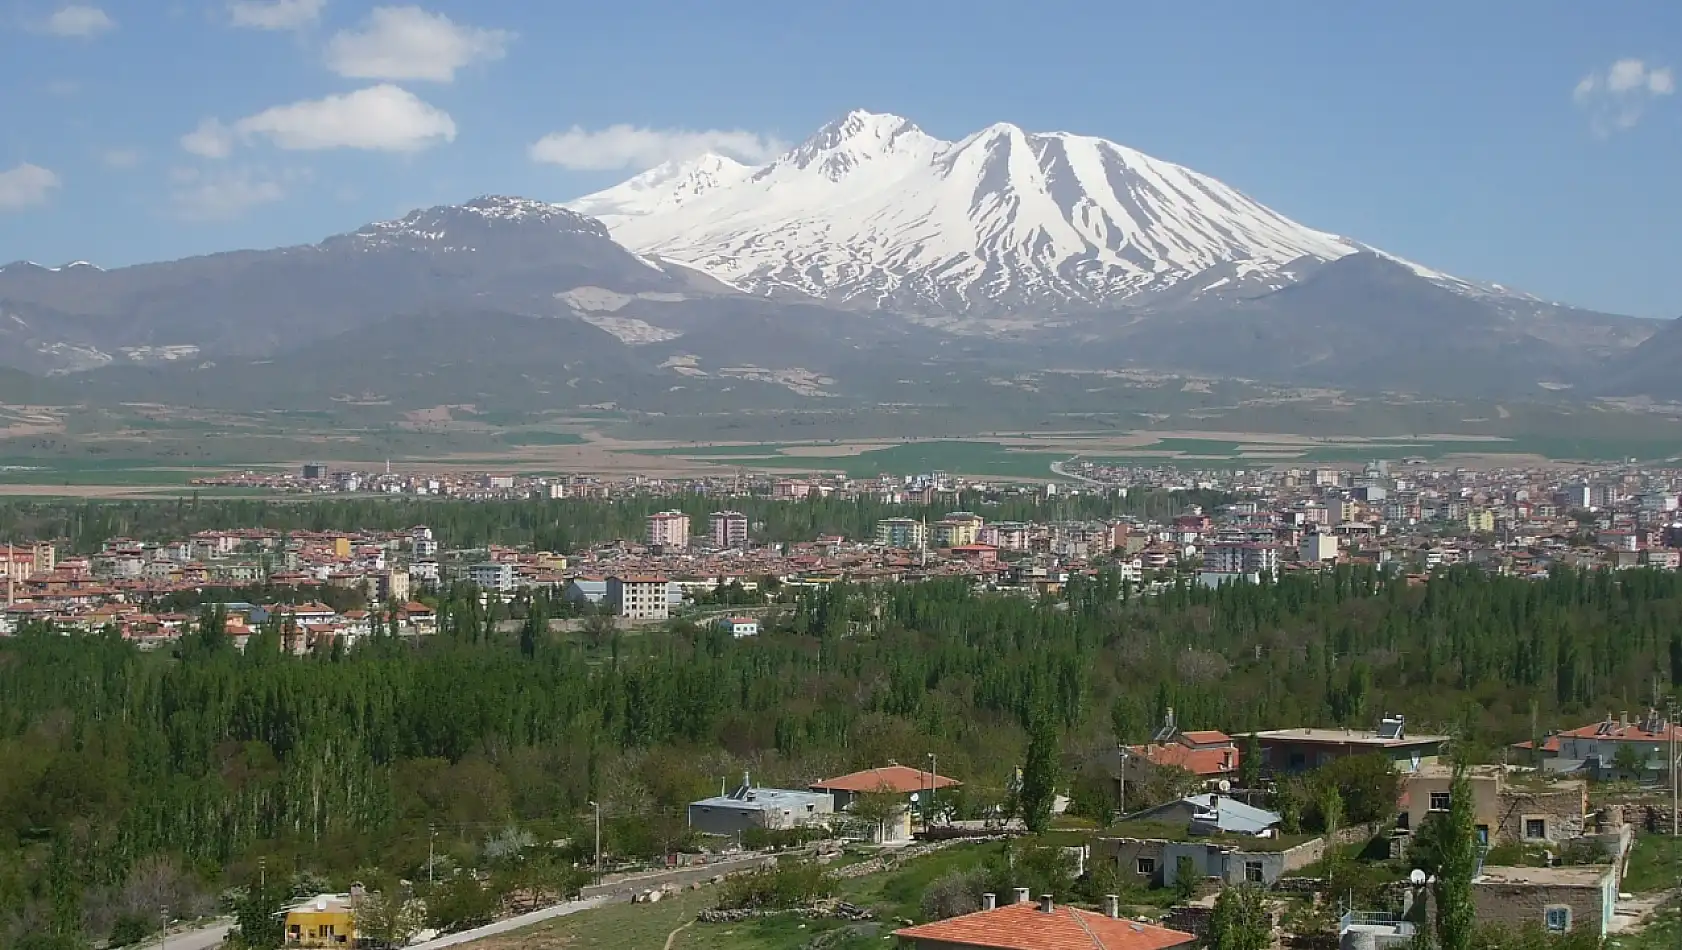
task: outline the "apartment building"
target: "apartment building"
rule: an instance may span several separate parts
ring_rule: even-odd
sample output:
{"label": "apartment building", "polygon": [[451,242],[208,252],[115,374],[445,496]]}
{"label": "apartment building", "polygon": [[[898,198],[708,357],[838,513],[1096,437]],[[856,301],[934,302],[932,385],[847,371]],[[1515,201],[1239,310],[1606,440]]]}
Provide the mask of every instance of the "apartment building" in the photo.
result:
{"label": "apartment building", "polygon": [[646,525],[646,544],[666,552],[687,550],[690,533],[690,520],[687,514],[680,511],[673,510],[653,514],[648,517]]}
{"label": "apartment building", "polygon": [[619,617],[636,620],[666,620],[670,615],[669,584],[667,578],[654,576],[614,576],[607,578],[606,598]]}
{"label": "apartment building", "polygon": [[711,544],[714,548],[736,548],[745,546],[749,539],[749,522],[745,514],[733,511],[721,511],[712,513],[709,518],[709,536]]}

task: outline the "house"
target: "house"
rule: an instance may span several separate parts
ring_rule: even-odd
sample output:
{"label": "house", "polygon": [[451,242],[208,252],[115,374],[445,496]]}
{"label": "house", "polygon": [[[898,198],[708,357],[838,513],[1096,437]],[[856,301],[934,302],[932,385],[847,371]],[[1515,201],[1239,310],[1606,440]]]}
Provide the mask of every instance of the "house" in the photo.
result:
{"label": "house", "polygon": [[1665,745],[1673,739],[1682,741],[1682,726],[1667,722],[1662,711],[1650,710],[1641,722],[1632,722],[1627,713],[1615,720],[1609,712],[1603,721],[1556,734],[1559,751],[1544,764],[1551,771],[1587,770],[1599,777],[1609,777],[1622,770],[1622,765],[1615,765],[1621,750],[1624,758],[1637,757],[1646,776],[1664,771]]}
{"label": "house", "polygon": [[748,829],[785,830],[829,821],[835,811],[833,796],[821,792],[755,787],[745,773],[742,785],[729,793],[692,802],[688,807],[688,825],[701,833],[721,835],[738,835]]}
{"label": "house", "polygon": [[1387,757],[1398,771],[1409,773],[1437,763],[1450,737],[1443,735],[1405,735],[1405,720],[1399,716],[1386,716],[1375,731],[1343,729],[1309,728],[1252,732],[1262,757],[1262,769],[1273,773],[1298,772],[1318,768],[1338,758],[1355,755],[1378,754]]}
{"label": "house", "polygon": [[1088,950],[1165,950],[1193,946],[1197,938],[1192,934],[1127,919],[1120,915],[1118,897],[1106,896],[1106,914],[1055,905],[1050,895],[1030,902],[1026,889],[1018,889],[1016,902],[997,907],[994,894],[984,894],[982,911],[893,931],[901,946],[918,950],[1057,950],[1065,948]]}
{"label": "house", "polygon": [[670,615],[669,585],[666,578],[650,576],[611,576],[606,581],[607,592],[606,600],[618,616],[629,619],[654,620],[666,620]]}
{"label": "house", "polygon": [[[1490,846],[1518,842],[1559,843],[1583,836],[1588,826],[1589,813],[1586,781],[1569,779],[1551,781],[1530,773],[1512,773],[1500,766],[1472,768],[1465,777],[1472,790],[1474,821],[1482,844]],[[1449,810],[1453,770],[1444,766],[1428,766],[1406,777],[1403,784],[1404,808],[1397,824],[1416,831],[1431,814]]]}
{"label": "house", "polygon": [[836,812],[845,811],[862,796],[868,794],[889,794],[902,799],[903,805],[881,826],[872,830],[871,839],[882,841],[902,841],[912,837],[911,818],[914,809],[927,813],[938,805],[939,790],[961,786],[961,782],[932,772],[896,765],[869,769],[821,781],[810,786],[811,791],[832,795]]}
{"label": "house", "polygon": [[1218,792],[1184,797],[1127,816],[1124,820],[1155,822],[1185,827],[1189,835],[1261,835],[1277,827],[1282,818],[1279,814],[1247,804]]}
{"label": "house", "polygon": [[1200,879],[1215,878],[1227,884],[1257,883],[1267,886],[1320,860],[1324,853],[1324,839],[1316,836],[1285,836],[1272,831],[1265,836],[1242,834],[1191,834],[1189,826],[1146,820],[1125,820],[1096,836],[1091,845],[1091,861],[1112,861],[1122,879],[1147,887],[1173,886],[1177,881],[1183,863],[1189,862],[1190,871]]}
{"label": "house", "polygon": [[721,617],[715,622],[720,629],[730,633],[735,638],[743,638],[757,636],[760,631],[759,621],[752,617]]}
{"label": "house", "polygon": [[1240,751],[1231,737],[1217,730],[1183,731],[1176,725],[1173,708],[1168,708],[1163,725],[1148,744],[1126,747],[1123,758],[1124,780],[1131,783],[1144,779],[1138,773],[1148,762],[1150,766],[1180,768],[1208,781],[1236,776],[1240,759]]}
{"label": "house", "polygon": [[325,894],[286,909],[284,923],[284,940],[288,947],[321,948],[355,945],[355,915],[353,894]]}
{"label": "house", "polygon": [[1601,939],[1607,936],[1615,913],[1618,894],[1617,877],[1611,864],[1553,867],[1486,867],[1472,883],[1472,895],[1478,923],[1514,930],[1534,925],[1556,935],[1586,928]]}
{"label": "house", "polygon": [[513,590],[515,586],[514,564],[503,562],[487,562],[473,565],[469,570],[470,579],[477,586],[483,589],[504,592]]}

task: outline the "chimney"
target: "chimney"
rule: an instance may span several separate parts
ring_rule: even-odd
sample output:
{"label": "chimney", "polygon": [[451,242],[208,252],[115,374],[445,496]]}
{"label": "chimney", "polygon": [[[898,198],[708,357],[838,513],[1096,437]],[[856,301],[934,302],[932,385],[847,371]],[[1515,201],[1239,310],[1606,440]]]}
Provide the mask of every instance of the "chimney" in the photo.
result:
{"label": "chimney", "polygon": [[1039,896],[1039,911],[1048,914],[1053,913],[1054,907],[1052,895],[1048,894],[1044,894]]}
{"label": "chimney", "polygon": [[982,909],[985,911],[991,911],[996,909],[997,905],[997,898],[995,893],[990,892],[982,894]]}
{"label": "chimney", "polygon": [[1014,903],[1025,903],[1029,901],[1029,888],[1018,887],[1014,889],[1015,899]]}
{"label": "chimney", "polygon": [[1119,895],[1109,894],[1111,895],[1105,895],[1104,902],[1106,916],[1112,919],[1119,919],[1120,915]]}

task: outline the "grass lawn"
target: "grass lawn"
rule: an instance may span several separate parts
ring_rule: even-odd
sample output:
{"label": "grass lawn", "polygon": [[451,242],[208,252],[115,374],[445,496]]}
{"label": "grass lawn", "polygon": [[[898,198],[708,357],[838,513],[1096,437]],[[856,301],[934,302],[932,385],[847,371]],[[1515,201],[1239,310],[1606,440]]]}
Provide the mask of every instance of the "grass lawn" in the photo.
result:
{"label": "grass lawn", "polygon": [[[479,950],[615,950],[663,950],[670,932],[694,919],[695,913],[716,904],[716,887],[705,887],[651,904],[620,903],[559,918],[516,931],[465,944]],[[681,935],[673,947],[683,946]]]}
{"label": "grass lawn", "polygon": [[1677,886],[1679,870],[1682,866],[1682,843],[1667,835],[1643,834],[1637,836],[1631,852],[1621,890],[1636,894],[1666,889]]}

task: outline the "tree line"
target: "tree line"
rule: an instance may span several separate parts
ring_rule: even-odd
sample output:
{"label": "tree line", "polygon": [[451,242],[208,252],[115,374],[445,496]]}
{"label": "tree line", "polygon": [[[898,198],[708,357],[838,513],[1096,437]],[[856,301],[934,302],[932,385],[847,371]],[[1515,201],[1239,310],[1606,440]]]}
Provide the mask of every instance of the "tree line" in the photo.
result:
{"label": "tree line", "polygon": [[[210,610],[172,650],[145,652],[111,632],[71,635],[30,625],[0,644],[0,942],[43,931],[78,940],[104,939],[144,888],[207,895],[255,880],[260,859],[270,875],[321,874],[338,886],[380,874],[455,882],[450,868],[489,869],[521,834],[566,848],[504,871],[507,889],[558,886],[594,846],[590,801],[602,803],[608,860],[658,855],[692,845],[683,807],[751,771],[756,784],[789,787],[892,761],[920,766],[930,754],[965,785],[941,800],[963,818],[1007,805],[1028,810],[1039,824],[1051,792],[1073,792],[1103,812],[1101,764],[1113,764],[1116,743],[1146,741],[1170,706],[1182,727],[1238,731],[1306,725],[1372,726],[1383,712],[1406,714],[1413,731],[1444,730],[1486,760],[1540,726],[1574,726],[1611,708],[1631,708],[1676,682],[1682,650],[1682,575],[1655,572],[1585,573],[1562,570],[1539,582],[1452,570],[1420,583],[1365,567],[1214,590],[1183,583],[1142,598],[1111,572],[1074,580],[1063,598],[984,593],[961,581],[790,590],[761,637],[737,641],[721,630],[681,624],[644,632],[606,628],[593,637],[551,634],[541,600],[508,612],[526,617],[510,632],[470,586],[447,588],[437,599],[440,634],[415,643],[383,628],[353,647],[284,652],[287,632],[273,622],[237,651]],[[1307,791],[1304,810],[1323,809],[1321,791]]]}

